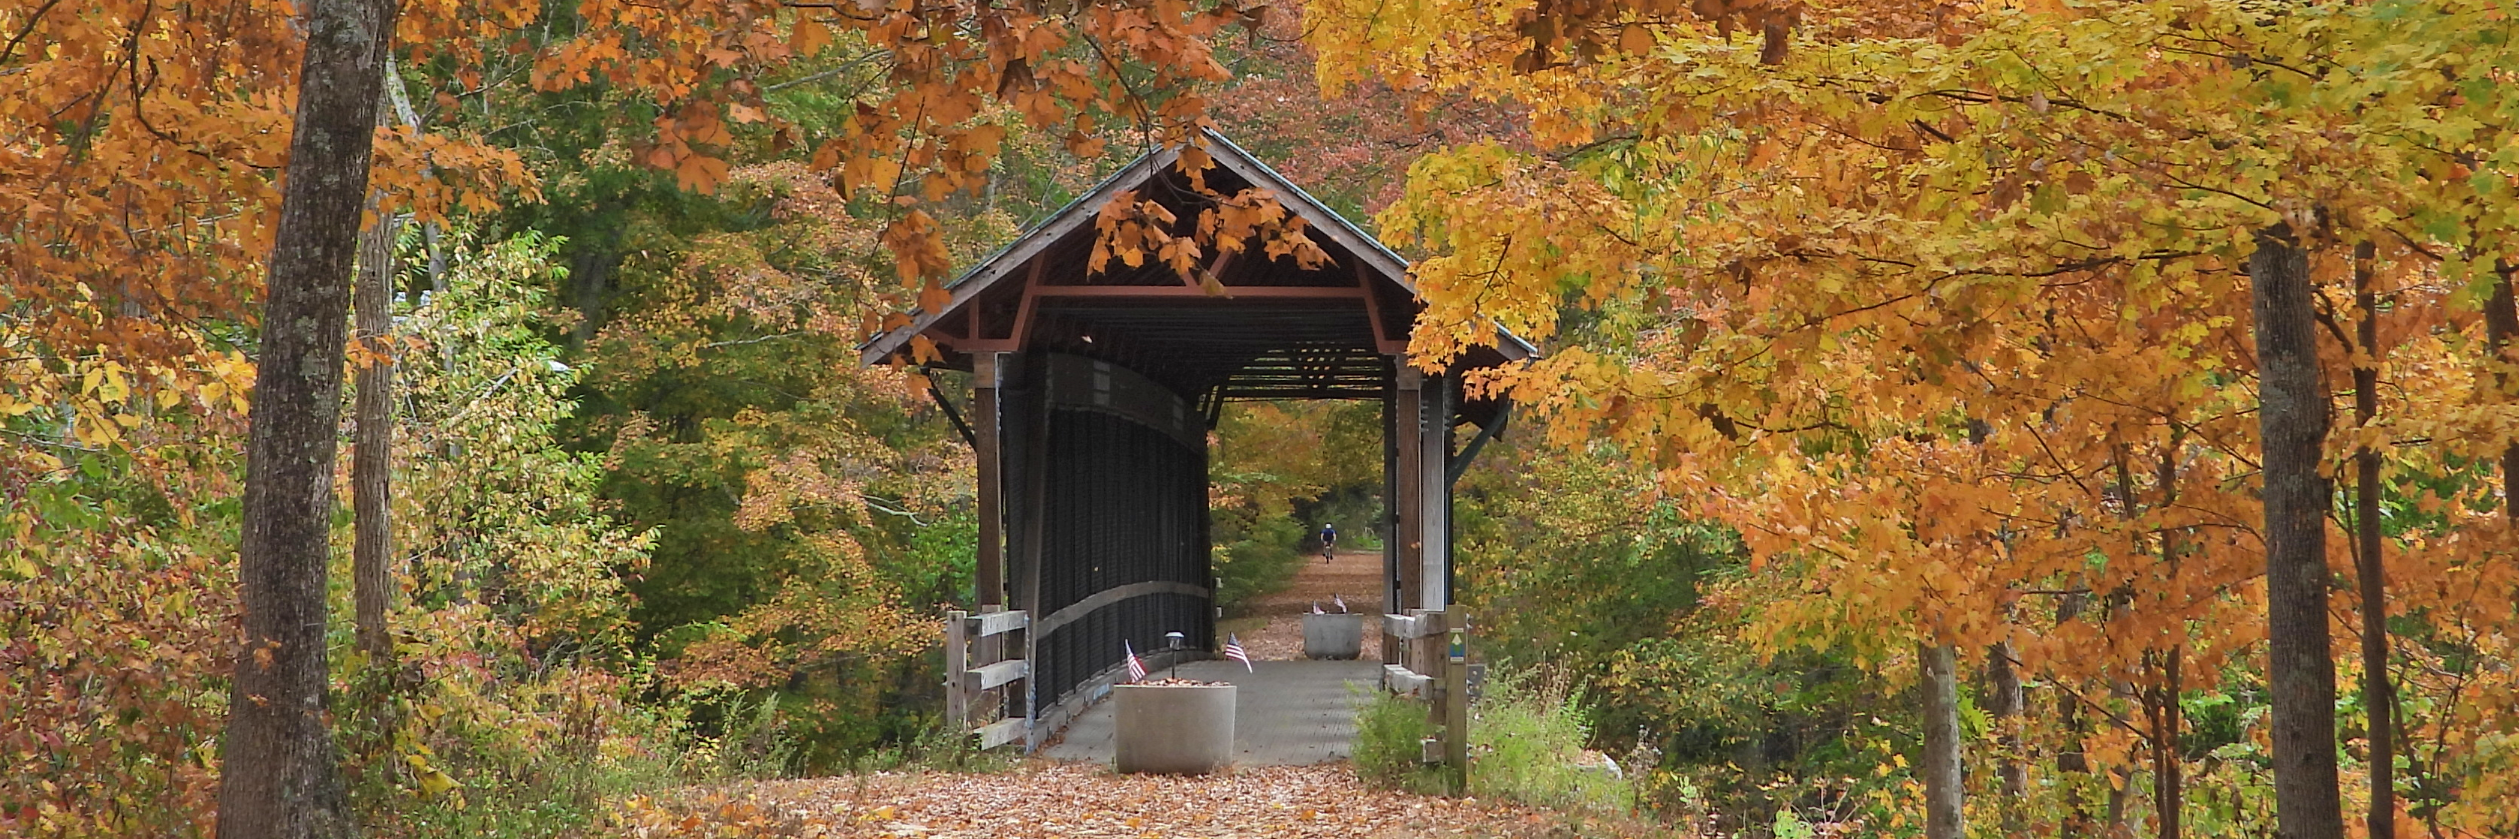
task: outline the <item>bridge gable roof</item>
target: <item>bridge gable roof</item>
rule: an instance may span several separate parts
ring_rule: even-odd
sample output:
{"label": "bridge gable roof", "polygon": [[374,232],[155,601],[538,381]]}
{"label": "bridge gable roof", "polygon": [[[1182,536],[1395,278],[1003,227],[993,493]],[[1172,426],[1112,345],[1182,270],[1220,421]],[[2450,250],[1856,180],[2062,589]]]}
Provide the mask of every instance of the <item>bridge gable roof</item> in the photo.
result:
{"label": "bridge gable roof", "polygon": [[[1114,261],[1098,274],[1085,271],[1101,209],[1122,192],[1163,204],[1180,218],[1177,229],[1195,223],[1199,210],[1212,205],[1177,168],[1181,150],[1161,147],[1141,156],[971,267],[946,286],[951,300],[936,311],[915,313],[907,324],[880,333],[862,347],[862,362],[874,365],[908,353],[911,340],[923,334],[936,343],[950,366],[963,367],[972,352],[1040,349],[1112,357],[1091,344],[1096,334],[1146,336],[1138,353],[1188,366],[1166,382],[1182,389],[1202,389],[1222,381],[1216,369],[1312,364],[1345,370],[1346,386],[1314,388],[1318,396],[1358,396],[1372,375],[1388,380],[1388,362],[1377,375],[1363,369],[1367,356],[1392,356],[1403,350],[1420,304],[1406,260],[1221,134],[1205,131],[1202,146],[1215,165],[1203,175],[1210,189],[1226,195],[1247,187],[1268,190],[1292,216],[1301,219],[1333,264],[1306,270],[1256,250],[1211,263],[1217,284],[1202,290],[1152,258],[1134,269]],[[1489,366],[1536,356],[1536,348],[1500,328],[1493,346],[1473,349],[1463,366]],[[1279,392],[1270,386],[1238,395],[1257,399]],[[1195,356],[1208,357],[1199,373]]]}

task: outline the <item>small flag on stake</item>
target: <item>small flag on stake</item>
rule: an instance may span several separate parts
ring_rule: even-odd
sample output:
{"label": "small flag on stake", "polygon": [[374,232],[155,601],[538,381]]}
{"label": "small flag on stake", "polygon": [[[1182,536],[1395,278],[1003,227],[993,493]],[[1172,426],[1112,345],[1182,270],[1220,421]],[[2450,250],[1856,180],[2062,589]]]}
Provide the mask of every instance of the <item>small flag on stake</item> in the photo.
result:
{"label": "small flag on stake", "polygon": [[1230,635],[1227,643],[1223,649],[1223,653],[1226,658],[1238,661],[1245,664],[1247,672],[1255,672],[1252,662],[1245,649],[1239,642],[1238,633]]}
{"label": "small flag on stake", "polygon": [[1133,646],[1124,640],[1124,645],[1130,682],[1135,683],[1143,680],[1147,672],[1146,668],[1143,663],[1133,652]]}
{"label": "small flag on stake", "polygon": [[1316,600],[1311,602],[1311,614],[1325,614]]}
{"label": "small flag on stake", "polygon": [[1336,607],[1341,614],[1345,614],[1349,613],[1349,607],[1345,603],[1342,596],[1334,593],[1333,598]]}

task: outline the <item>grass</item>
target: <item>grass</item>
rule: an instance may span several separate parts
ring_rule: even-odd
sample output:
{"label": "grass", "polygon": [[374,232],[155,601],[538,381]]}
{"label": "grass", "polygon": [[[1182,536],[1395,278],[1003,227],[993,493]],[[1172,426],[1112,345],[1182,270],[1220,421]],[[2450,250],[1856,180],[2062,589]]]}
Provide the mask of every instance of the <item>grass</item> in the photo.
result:
{"label": "grass", "polygon": [[[1507,800],[1566,813],[1623,814],[1633,809],[1633,786],[1619,778],[1575,764],[1589,737],[1577,694],[1562,678],[1545,678],[1530,671],[1508,672],[1498,667],[1490,677],[1484,697],[1473,705],[1470,731],[1472,760],[1468,793],[1475,797]],[[1427,717],[1426,704],[1382,693],[1360,710],[1353,749],[1355,769],[1368,784],[1422,794],[1441,794],[1445,788],[1440,770],[1420,762],[1420,741],[1436,734],[1437,728]]]}

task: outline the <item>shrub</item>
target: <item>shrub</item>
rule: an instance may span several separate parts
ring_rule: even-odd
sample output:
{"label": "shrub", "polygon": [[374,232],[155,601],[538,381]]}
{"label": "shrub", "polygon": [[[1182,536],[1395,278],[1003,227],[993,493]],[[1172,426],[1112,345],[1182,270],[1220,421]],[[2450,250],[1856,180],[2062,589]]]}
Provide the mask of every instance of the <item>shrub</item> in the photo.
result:
{"label": "shrub", "polygon": [[1470,793],[1478,797],[1502,798],[1564,811],[1625,812],[1632,807],[1632,787],[1616,775],[1577,764],[1590,737],[1579,694],[1562,672],[1510,671],[1500,667],[1492,670],[1483,699],[1472,704]]}
{"label": "shrub", "polygon": [[[1563,676],[1498,669],[1488,682],[1484,697],[1472,705],[1469,793],[1475,797],[1504,799],[1563,812],[1614,815],[1630,811],[1633,801],[1632,787],[1618,776],[1578,765],[1588,737],[1578,694]],[[1352,757],[1358,776],[1372,786],[1438,795],[1445,789],[1440,771],[1420,762],[1422,739],[1437,734],[1424,703],[1380,693],[1359,711]]]}
{"label": "shrub", "polygon": [[1439,794],[1444,787],[1440,774],[1420,762],[1422,740],[1435,734],[1436,728],[1428,718],[1426,705],[1376,690],[1376,696],[1359,711],[1352,750],[1354,766],[1360,778],[1370,785],[1425,794]]}

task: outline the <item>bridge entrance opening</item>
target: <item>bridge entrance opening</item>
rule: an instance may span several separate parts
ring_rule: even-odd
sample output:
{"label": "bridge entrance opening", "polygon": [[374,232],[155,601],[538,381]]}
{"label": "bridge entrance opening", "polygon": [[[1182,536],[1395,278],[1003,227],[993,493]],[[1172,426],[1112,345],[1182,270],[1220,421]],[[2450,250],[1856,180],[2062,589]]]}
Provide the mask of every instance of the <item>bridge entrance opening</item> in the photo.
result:
{"label": "bridge entrance opening", "polygon": [[[1503,402],[1463,398],[1462,374],[1531,357],[1535,350],[1507,333],[1434,372],[1408,366],[1404,353],[1420,307],[1405,261],[1223,137],[1208,133],[1204,193],[1178,167],[1177,149],[1148,153],[951,283],[951,301],[873,339],[864,350],[865,363],[912,362],[971,374],[967,405],[969,438],[978,457],[977,603],[982,613],[1021,612],[974,628],[984,687],[998,689],[984,741],[1037,746],[1120,678],[1127,648],[1164,665],[1166,632],[1185,632],[1191,658],[1218,646],[1208,511],[1208,435],[1228,402],[1303,399],[1374,400],[1382,406],[1384,438],[1383,601],[1388,612],[1445,608],[1453,594],[1449,516],[1452,480],[1510,414]],[[1113,259],[1100,273],[1088,269],[1100,209],[1121,194],[1164,205],[1184,232],[1214,200],[1247,189],[1267,190],[1302,223],[1329,261],[1308,267],[1257,249],[1209,260],[1195,283],[1155,259],[1135,268]],[[1402,652],[1385,640],[1381,656],[1396,664]]]}

